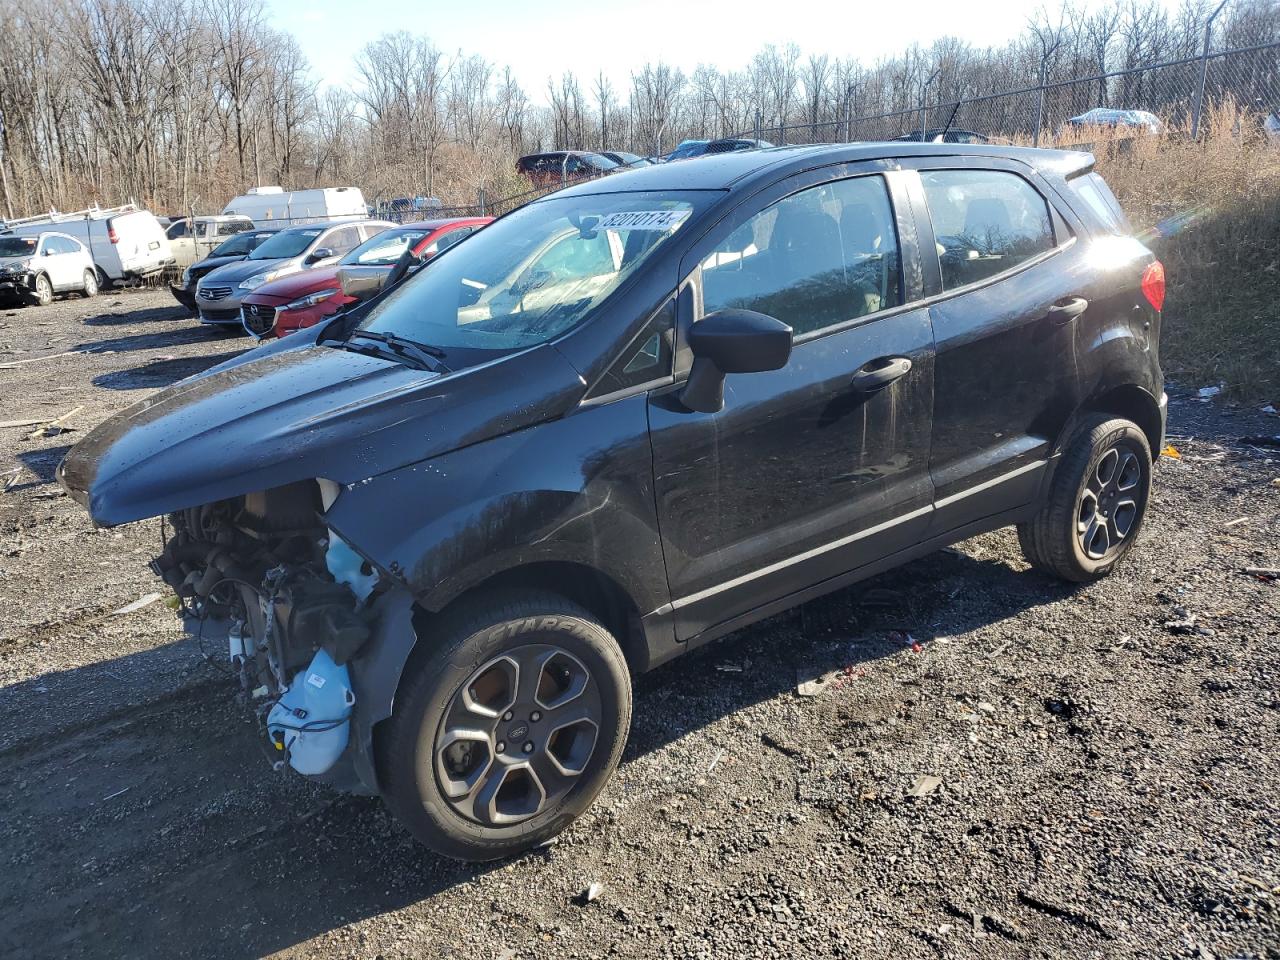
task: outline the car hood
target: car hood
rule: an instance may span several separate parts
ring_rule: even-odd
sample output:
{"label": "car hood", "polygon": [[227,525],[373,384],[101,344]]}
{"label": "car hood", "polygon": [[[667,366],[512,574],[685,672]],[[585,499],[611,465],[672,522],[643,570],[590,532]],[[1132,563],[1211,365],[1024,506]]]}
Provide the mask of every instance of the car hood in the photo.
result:
{"label": "car hood", "polygon": [[583,395],[582,378],[554,348],[545,345],[467,369],[441,374],[315,342],[325,327],[315,327],[244,355],[152,395],[98,426],[70,450],[56,471],[60,482],[100,525],[113,526],[307,479],[326,478],[346,485],[560,415]]}
{"label": "car hood", "polygon": [[245,298],[247,302],[274,302],[271,298],[286,302],[327,287],[338,288],[337,267],[321,267],[302,271],[260,286],[251,295]]}
{"label": "car hood", "polygon": [[245,258],[220,267],[205,276],[202,280],[212,282],[220,282],[237,283],[255,275],[268,272],[279,267],[286,262],[286,259],[260,259],[256,260]]}
{"label": "car hood", "polygon": [[24,266],[28,265],[31,258],[28,254],[27,256],[0,257],[0,269],[11,264],[16,264]]}
{"label": "car hood", "polygon": [[203,276],[214,270],[232,263],[236,263],[245,260],[245,255],[234,255],[232,256],[212,257],[204,259],[193,264],[190,268],[193,274],[197,274]]}

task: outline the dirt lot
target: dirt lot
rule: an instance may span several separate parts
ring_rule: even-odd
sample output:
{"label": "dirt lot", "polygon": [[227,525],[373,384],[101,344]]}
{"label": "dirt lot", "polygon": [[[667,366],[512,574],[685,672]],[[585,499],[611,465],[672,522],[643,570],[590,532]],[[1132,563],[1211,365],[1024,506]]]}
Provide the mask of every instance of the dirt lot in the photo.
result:
{"label": "dirt lot", "polygon": [[[35,956],[539,957],[1098,956],[1280,957],[1280,585],[1240,571],[1280,565],[1280,452],[1239,438],[1280,432],[1280,418],[1175,396],[1170,429],[1183,459],[1159,464],[1152,518],[1132,559],[1106,583],[1075,591],[1028,571],[1010,531],[980,538],[733,636],[637,681],[634,729],[622,768],[591,814],[549,850],[483,869],[441,861],[419,850],[376,801],[332,795],[297,778],[272,774],[228,682],[181,631],[162,601],[125,614],[114,611],[162,587],[146,567],[160,540],[158,521],[98,532],[51,479],[58,457],[87,429],[142,396],[248,346],[183,320],[164,291],[119,293],[0,313],[0,365],[0,407],[0,420],[50,419],[80,406],[62,435],[29,440],[30,426],[0,428],[0,487],[0,623],[0,955]],[[799,696],[796,679],[832,669],[815,696]],[[602,892],[589,904],[579,895],[594,882]]]}

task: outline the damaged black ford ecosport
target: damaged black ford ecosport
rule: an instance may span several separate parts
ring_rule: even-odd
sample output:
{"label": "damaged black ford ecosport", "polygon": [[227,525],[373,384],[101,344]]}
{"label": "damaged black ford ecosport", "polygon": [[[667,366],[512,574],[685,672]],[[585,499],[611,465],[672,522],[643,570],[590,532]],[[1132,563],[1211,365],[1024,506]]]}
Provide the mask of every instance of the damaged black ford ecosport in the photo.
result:
{"label": "damaged black ford ecosport", "polygon": [[617,765],[631,720],[631,676],[745,624],[972,535],[1013,524],[1033,566],[1076,582],[1104,576],[1131,547],[1142,522],[1166,413],[1158,355],[1163,268],[1131,232],[1088,154],[982,146],[895,143],[771,149],[638,170],[562,191],[514,211],[439,256],[426,268],[357,309],[160,391],[98,428],[66,456],[59,479],[104,526],[164,516],[171,535],[154,569],[180,596],[190,627],[225,642],[246,697],[257,709],[278,764],[346,788],[379,793],[422,842],[455,858],[492,859],[547,841],[587,808]]}

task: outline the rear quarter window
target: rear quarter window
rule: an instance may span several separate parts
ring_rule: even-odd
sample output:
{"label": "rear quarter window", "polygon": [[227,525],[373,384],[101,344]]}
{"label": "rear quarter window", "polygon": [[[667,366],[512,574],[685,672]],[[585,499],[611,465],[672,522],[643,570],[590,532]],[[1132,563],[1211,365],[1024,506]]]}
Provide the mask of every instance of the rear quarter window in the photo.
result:
{"label": "rear quarter window", "polygon": [[1131,233],[1131,228],[1117,200],[1101,176],[1094,171],[1085,175],[1069,180],[1068,185],[1073,193],[1109,233],[1117,235],[1127,235]]}

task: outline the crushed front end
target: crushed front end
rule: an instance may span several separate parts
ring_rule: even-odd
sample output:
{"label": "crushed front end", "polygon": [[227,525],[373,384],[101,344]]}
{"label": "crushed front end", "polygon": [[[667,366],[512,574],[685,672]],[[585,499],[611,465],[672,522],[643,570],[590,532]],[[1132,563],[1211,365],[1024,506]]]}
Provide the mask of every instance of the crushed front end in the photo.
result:
{"label": "crushed front end", "polygon": [[226,658],[247,703],[252,705],[279,769],[289,768],[351,790],[372,790],[374,785],[357,781],[350,760],[353,716],[357,706],[350,663],[372,637],[379,578],[375,570],[323,523],[323,512],[337,495],[337,485],[322,480],[300,482],[170,514],[172,533],[152,568],[178,595],[188,630],[199,637],[204,655],[217,659]]}

